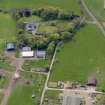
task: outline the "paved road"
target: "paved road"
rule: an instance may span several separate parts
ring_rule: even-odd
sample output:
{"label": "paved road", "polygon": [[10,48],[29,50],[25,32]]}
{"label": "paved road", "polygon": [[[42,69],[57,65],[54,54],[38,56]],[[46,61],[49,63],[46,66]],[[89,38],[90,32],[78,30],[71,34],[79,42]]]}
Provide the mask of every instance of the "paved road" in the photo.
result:
{"label": "paved road", "polygon": [[85,10],[89,15],[96,24],[100,29],[102,32],[105,38],[105,31],[103,27],[96,17],[95,16],[89,9],[85,3],[85,1],[83,0],[81,0],[81,4],[82,4]]}

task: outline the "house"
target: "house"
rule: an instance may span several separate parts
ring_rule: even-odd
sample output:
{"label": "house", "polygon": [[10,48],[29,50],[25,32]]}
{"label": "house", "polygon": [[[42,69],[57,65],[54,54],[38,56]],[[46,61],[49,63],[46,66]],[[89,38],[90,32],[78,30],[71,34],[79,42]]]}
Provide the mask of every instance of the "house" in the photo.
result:
{"label": "house", "polygon": [[34,56],[34,51],[32,51],[30,47],[27,46],[22,48],[21,56],[25,58],[35,57]]}
{"label": "house", "polygon": [[63,96],[63,100],[62,105],[81,105],[81,98],[77,96]]}
{"label": "house", "polygon": [[31,32],[35,31],[36,27],[37,26],[33,23],[27,23],[25,27],[26,31]]}
{"label": "house", "polygon": [[39,58],[45,59],[46,55],[46,51],[38,50],[37,49],[36,56]]}
{"label": "house", "polygon": [[97,84],[97,80],[95,76],[92,76],[88,78],[88,80],[87,85],[90,86],[96,86]]}
{"label": "house", "polygon": [[14,43],[7,43],[6,48],[7,51],[14,51],[16,48]]}

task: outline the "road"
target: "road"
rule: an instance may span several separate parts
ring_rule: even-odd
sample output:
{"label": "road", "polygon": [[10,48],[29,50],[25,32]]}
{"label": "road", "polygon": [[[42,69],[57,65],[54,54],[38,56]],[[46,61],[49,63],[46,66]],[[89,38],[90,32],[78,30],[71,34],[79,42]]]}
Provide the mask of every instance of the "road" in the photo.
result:
{"label": "road", "polygon": [[87,6],[88,5],[86,5],[84,0],[81,0],[81,3],[83,7],[88,14],[92,19],[94,22],[95,24],[96,22],[96,24],[100,29],[102,32],[105,38],[105,31],[103,27],[96,17]]}

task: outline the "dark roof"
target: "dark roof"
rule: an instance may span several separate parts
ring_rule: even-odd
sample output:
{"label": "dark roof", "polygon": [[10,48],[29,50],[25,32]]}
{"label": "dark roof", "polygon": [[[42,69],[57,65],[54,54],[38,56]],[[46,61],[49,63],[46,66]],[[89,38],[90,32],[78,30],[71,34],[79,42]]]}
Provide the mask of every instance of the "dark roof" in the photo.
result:
{"label": "dark roof", "polygon": [[97,85],[97,81],[96,77],[93,76],[93,77],[88,78],[88,82],[87,85],[97,86],[95,85]]}
{"label": "dark roof", "polygon": [[15,50],[15,44],[13,43],[7,43],[6,48],[8,50]]}
{"label": "dark roof", "polygon": [[81,105],[81,98],[76,96],[63,96],[63,100],[62,105]]}

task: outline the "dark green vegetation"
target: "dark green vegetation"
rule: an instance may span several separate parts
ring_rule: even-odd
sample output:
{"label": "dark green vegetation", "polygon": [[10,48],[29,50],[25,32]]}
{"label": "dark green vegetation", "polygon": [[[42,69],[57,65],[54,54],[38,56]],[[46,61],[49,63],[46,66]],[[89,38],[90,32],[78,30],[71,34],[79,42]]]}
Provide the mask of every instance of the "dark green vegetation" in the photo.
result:
{"label": "dark green vegetation", "polygon": [[77,33],[75,36],[73,41],[62,46],[60,52],[57,53],[57,55],[56,62],[54,66],[52,75],[50,80],[53,81],[58,81],[60,80],[65,81],[69,80],[81,82],[83,83],[87,81],[88,77],[93,74],[97,74],[98,82],[98,84],[101,88],[105,89],[105,81],[104,77],[105,73],[105,39],[101,32],[100,32],[96,26],[92,25],[87,25],[79,31]]}
{"label": "dark green vegetation", "polygon": [[19,1],[15,0],[11,0],[11,3],[10,0],[1,0],[0,3],[0,7],[9,10],[7,9],[18,8],[32,8],[36,9],[34,8],[46,7],[53,6],[53,7],[62,9],[66,10],[73,11],[77,14],[81,14],[79,5],[78,4],[78,0],[56,0],[50,1],[52,0],[45,0],[47,1],[43,0],[45,1],[41,0],[29,0],[31,1],[27,0],[17,0]]}
{"label": "dark green vegetation", "polygon": [[[45,76],[44,75],[28,73],[22,72],[21,75],[21,79],[20,81],[16,86],[13,91],[8,103],[8,105],[38,105],[39,101],[40,103],[40,98],[44,83],[45,79]],[[33,97],[32,99],[32,95],[35,95],[34,99]]]}
{"label": "dark green vegetation", "polygon": [[104,7],[105,3],[104,5],[104,0],[85,0],[86,3],[89,8],[100,20],[105,21],[105,11]]}
{"label": "dark green vegetation", "polygon": [[49,67],[50,61],[46,59],[47,60],[40,59],[42,60],[29,60],[25,61],[23,65],[23,69],[29,71],[33,68],[45,68]]}

